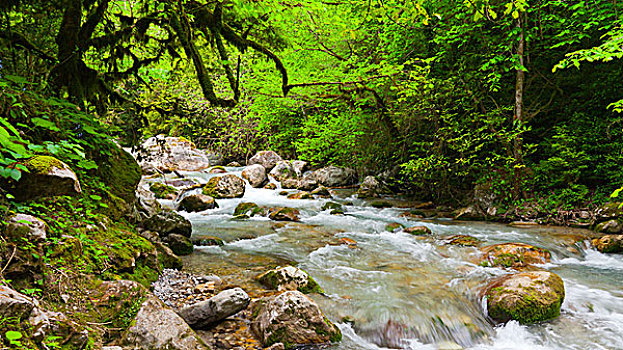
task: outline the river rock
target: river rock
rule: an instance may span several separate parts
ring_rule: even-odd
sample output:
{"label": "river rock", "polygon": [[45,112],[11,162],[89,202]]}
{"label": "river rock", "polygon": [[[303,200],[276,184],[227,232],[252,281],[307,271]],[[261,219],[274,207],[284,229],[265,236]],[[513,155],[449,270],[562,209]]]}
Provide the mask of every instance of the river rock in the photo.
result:
{"label": "river rock", "polygon": [[299,214],[300,214],[298,210],[293,208],[276,208],[275,210],[270,213],[269,217],[271,220],[280,221],[295,221],[295,222],[299,221]]}
{"label": "river rock", "polygon": [[22,320],[28,319],[36,305],[34,301],[22,294],[10,288],[0,284],[0,318],[5,319],[12,317]]}
{"label": "river rock", "polygon": [[378,181],[376,177],[372,176],[367,176],[361,184],[357,192],[356,193],[359,198],[364,198],[377,197],[381,195],[390,193],[386,186],[379,181]]}
{"label": "river rock", "polygon": [[261,187],[267,182],[266,169],[262,165],[258,164],[254,164],[252,165],[246,166],[242,172],[242,178],[246,179],[252,187],[257,188]]}
{"label": "river rock", "polygon": [[394,222],[395,223],[390,223],[386,225],[384,229],[389,232],[393,232],[404,227],[402,224]]}
{"label": "river rock", "polygon": [[294,193],[287,196],[288,199],[313,199],[313,196],[308,192],[304,191],[301,191]]}
{"label": "river rock", "polygon": [[557,317],[560,313],[560,308],[565,296],[564,283],[558,275],[547,271],[529,271],[505,276],[489,285],[485,293],[488,313],[493,320],[500,322],[505,322],[509,320],[516,320],[523,324],[545,321]]}
{"label": "river rock", "polygon": [[293,178],[287,178],[280,182],[282,188],[285,189],[295,189],[299,187],[299,182],[297,179]]}
{"label": "river rock", "polygon": [[352,169],[348,168],[343,168],[332,166],[327,166],[329,167],[322,168],[314,172],[315,177],[319,184],[329,187],[336,187],[354,185],[357,181],[357,176],[356,172]]}
{"label": "river rock", "polygon": [[258,281],[268,288],[280,291],[293,290],[297,290],[303,293],[322,293],[322,290],[316,281],[304,271],[298,268],[291,266],[284,267],[271,270],[259,276]]}
{"label": "river rock", "polygon": [[483,255],[481,259],[481,265],[493,267],[508,267],[513,268],[524,267],[533,264],[542,264],[550,261],[551,255],[549,251],[545,249],[521,243],[505,243],[487,246],[480,249]]}
{"label": "river rock", "polygon": [[202,194],[193,194],[184,197],[180,202],[179,209],[188,212],[199,212],[204,211],[210,209],[214,209],[219,207],[214,198],[210,196]]}
{"label": "river rock", "polygon": [[612,234],[618,234],[623,233],[623,219],[613,219],[601,223],[596,226],[595,231],[603,233]]}
{"label": "river rock", "polygon": [[211,178],[208,182],[203,188],[203,194],[211,196],[215,198],[235,198],[242,197],[245,192],[245,185],[244,180],[237,176],[230,174]]}
{"label": "river rock", "polygon": [[233,161],[229,163],[225,166],[230,167],[241,167],[241,164],[240,163],[236,161]]}
{"label": "river rock", "polygon": [[183,236],[179,234],[173,233],[165,237],[163,240],[171,249],[173,253],[179,256],[188,255],[193,252],[193,244],[188,237]]}
{"label": "river rock", "polygon": [[185,138],[179,137],[165,137],[161,135],[149,138],[145,141],[134,155],[144,172],[149,167],[155,168],[162,172],[174,170],[183,171],[200,171],[218,163],[217,157],[216,157],[196,148],[195,144]]}
{"label": "river rock", "polygon": [[300,160],[294,160],[292,161],[291,162],[292,166],[294,169],[298,178],[302,177],[308,166],[308,162],[307,162]]}
{"label": "river rock", "polygon": [[47,237],[47,226],[45,222],[40,219],[30,215],[20,213],[10,217],[7,221],[5,232],[6,237],[8,237],[14,240],[19,240],[24,238],[31,242],[35,243],[45,241]]}
{"label": "river rock", "polygon": [[183,350],[209,350],[209,348],[196,334],[183,319],[161,301],[153,295],[149,295],[147,299],[143,302],[132,326],[129,327],[124,336],[124,345],[130,346],[134,349],[143,349],[147,350],[156,349]]}
{"label": "river rock", "polygon": [[252,217],[256,215],[265,215],[265,209],[252,202],[241,202],[235,207],[233,215],[237,217],[240,216],[245,215],[249,217]]}
{"label": "river rock", "polygon": [[327,343],[340,341],[342,337],[341,331],[325,316],[317,305],[309,298],[299,291],[288,291],[275,296],[256,300],[251,307],[255,317],[252,323],[252,328],[254,332],[261,340],[264,346],[270,346],[277,343],[282,343],[288,348],[298,345]]}
{"label": "river rock", "polygon": [[159,262],[161,263],[164,268],[180,270],[183,266],[183,263],[180,257],[179,257],[167,246],[160,242],[157,242],[153,244],[156,248]]}
{"label": "river rock", "polygon": [[153,215],[143,222],[143,227],[148,230],[154,231],[159,233],[161,237],[164,237],[171,233],[176,233],[190,238],[192,231],[192,225],[189,220],[178,214],[172,211],[165,210]]}
{"label": "river rock", "polygon": [[319,186],[313,190],[311,192],[312,195],[317,196],[323,198],[331,198],[331,193],[327,187],[320,185],[322,186]]}
{"label": "river rock", "polygon": [[152,183],[150,186],[150,191],[153,192],[155,197],[161,199],[168,199],[172,200],[176,198],[178,194],[178,190],[174,187],[166,184],[160,183]]}
{"label": "river rock", "polygon": [[250,158],[247,165],[260,164],[268,171],[272,170],[278,162],[283,160],[278,154],[272,151],[260,151],[251,158]]}
{"label": "river rock", "polygon": [[7,189],[15,196],[16,200],[21,201],[42,197],[59,196],[66,195],[73,196],[82,192],[80,184],[76,175],[68,165],[53,157],[49,156],[34,156],[23,163],[29,172],[22,172],[22,176],[20,180],[12,183]]}
{"label": "river rock", "polygon": [[275,190],[277,187],[278,186],[274,183],[269,183],[262,187],[265,189],[271,190]]}
{"label": "river rock", "polygon": [[207,171],[210,174],[222,174],[227,173],[227,170],[222,166],[215,166],[211,168]]}
{"label": "river rock", "polygon": [[595,215],[599,222],[604,221],[621,217],[623,217],[623,203],[617,202],[611,202],[604,204],[601,208],[597,209]]}
{"label": "river rock", "polygon": [[428,227],[424,226],[414,226],[406,228],[403,231],[410,234],[415,235],[430,235],[433,233],[432,232]]}
{"label": "river rock", "polygon": [[195,328],[204,328],[219,321],[237,313],[246,308],[250,304],[250,299],[246,292],[240,288],[233,288],[221,292],[215,296],[205,301],[185,307],[177,313],[191,326]]}
{"label": "river rock", "polygon": [[476,220],[476,221],[481,220],[485,220],[486,216],[478,207],[474,205],[470,205],[470,206],[460,209],[454,212],[453,216],[455,220],[465,220],[469,221]]}
{"label": "river rock", "polygon": [[467,235],[454,235],[446,238],[445,239],[445,244],[451,245],[471,247],[480,245],[483,241],[475,237]]}
{"label": "river rock", "polygon": [[284,181],[286,179],[297,179],[297,174],[295,169],[289,161],[280,161],[275,164],[274,168],[270,171],[269,175],[276,180],[280,182]]}
{"label": "river rock", "polygon": [[154,193],[142,186],[140,184],[136,191],[137,203],[137,208],[143,218],[145,219],[154,215],[162,211],[162,207],[155,197]]}
{"label": "river rock", "polygon": [[599,251],[603,253],[623,253],[623,235],[615,235],[609,234],[611,235],[605,235],[602,237],[593,239],[591,242],[592,246],[596,248]]}
{"label": "river rock", "polygon": [[298,182],[296,188],[300,190],[309,191],[311,191],[318,187],[318,182],[315,176],[314,172],[308,171],[309,172],[305,172]]}

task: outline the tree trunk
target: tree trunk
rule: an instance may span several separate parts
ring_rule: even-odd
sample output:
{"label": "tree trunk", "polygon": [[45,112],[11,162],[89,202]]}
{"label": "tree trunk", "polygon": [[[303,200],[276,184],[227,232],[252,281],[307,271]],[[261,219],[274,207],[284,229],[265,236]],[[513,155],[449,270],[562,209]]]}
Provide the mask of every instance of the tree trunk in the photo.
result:
{"label": "tree trunk", "polygon": [[[521,14],[519,15],[516,25],[520,32],[519,41],[516,54],[519,62],[516,72],[515,100],[515,104],[513,120],[513,124],[515,128],[522,128],[524,121],[524,114],[523,107],[525,75],[524,61],[525,39],[522,18]],[[522,191],[521,186],[522,186],[523,162],[523,137],[520,135],[516,135],[513,141],[513,154],[515,161],[513,172],[514,172],[514,177],[513,198],[516,200],[520,198]]]}

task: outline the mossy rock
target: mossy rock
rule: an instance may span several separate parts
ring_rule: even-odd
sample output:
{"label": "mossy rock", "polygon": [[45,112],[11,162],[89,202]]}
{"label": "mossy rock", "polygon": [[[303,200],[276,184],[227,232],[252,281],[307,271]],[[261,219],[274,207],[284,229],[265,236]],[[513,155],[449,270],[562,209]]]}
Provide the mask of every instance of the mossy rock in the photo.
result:
{"label": "mossy rock", "polygon": [[303,191],[299,191],[301,192],[294,193],[287,196],[288,199],[299,199],[297,200],[306,199],[313,199],[313,197],[309,192]]}
{"label": "mossy rock", "polygon": [[502,243],[488,246],[481,248],[483,255],[481,261],[481,266],[516,268],[521,267],[525,267],[532,264],[542,264],[550,261],[551,253],[545,249],[521,243]]}
{"label": "mossy rock", "polygon": [[560,309],[565,297],[564,283],[558,275],[547,271],[529,271],[503,277],[488,286],[485,294],[487,301],[487,310],[490,317],[494,320],[500,322],[515,320],[523,324],[527,324],[549,320],[558,317],[560,313]]}
{"label": "mossy rock", "polygon": [[424,226],[413,226],[404,229],[404,232],[408,233],[412,235],[430,235],[433,233],[432,232],[428,227]]}
{"label": "mossy rock", "polygon": [[219,206],[213,198],[209,196],[202,194],[193,194],[184,197],[180,202],[179,209],[188,212],[199,212],[207,210],[212,209],[218,208]]}
{"label": "mossy rock", "polygon": [[605,235],[602,237],[593,239],[591,242],[592,246],[599,251],[603,253],[623,253],[623,235]]}
{"label": "mossy rock", "polygon": [[163,241],[172,249],[173,253],[179,256],[188,255],[192,253],[194,248],[192,243],[190,239],[184,236],[177,234],[169,234]]}
{"label": "mossy rock", "polygon": [[158,183],[155,183],[151,184],[150,189],[154,194],[156,198],[163,199],[173,199],[176,197],[178,192],[176,188],[166,184]]}
{"label": "mossy rock", "polygon": [[297,290],[305,294],[312,293],[322,293],[324,292],[317,282],[304,270],[290,266],[279,268],[266,272],[258,277],[258,281],[265,286],[271,289],[282,291],[287,290]]}
{"label": "mossy rock", "polygon": [[129,203],[134,203],[135,192],[141,179],[141,168],[132,155],[121,148],[117,147],[110,148],[110,156],[98,162],[98,175],[106,185],[108,185],[111,193]]}
{"label": "mossy rock", "polygon": [[243,197],[245,190],[245,183],[243,179],[237,176],[230,174],[211,178],[203,188],[202,193],[218,199],[225,198],[236,198]]}
{"label": "mossy rock", "polygon": [[390,223],[385,226],[385,231],[392,232],[397,231],[395,230],[401,229],[405,226],[399,223],[397,223],[393,222],[395,223]]}
{"label": "mossy rock", "polygon": [[341,210],[343,209],[341,204],[334,202],[326,202],[321,208],[321,210],[325,211],[326,210]]}
{"label": "mossy rock", "polygon": [[224,246],[224,242],[221,238],[208,236],[200,236],[202,237],[195,238],[194,237],[192,241],[194,245],[199,246]]}
{"label": "mossy rock", "polygon": [[7,188],[15,197],[19,201],[29,200],[35,198],[66,195],[73,196],[82,192],[81,186],[76,175],[68,165],[53,157],[49,156],[35,156],[23,162],[29,172],[22,172],[22,176],[20,180],[16,182],[11,182]]}
{"label": "mossy rock", "polygon": [[280,221],[294,221],[296,222],[300,220],[299,217],[300,213],[299,210],[292,208],[276,208],[270,213],[269,217],[271,220]]}
{"label": "mossy rock", "polygon": [[264,210],[256,204],[251,202],[240,202],[236,207],[233,214],[236,217],[240,217],[244,215],[248,217],[252,217],[256,215],[262,214]]}
{"label": "mossy rock", "polygon": [[448,237],[444,240],[446,240],[446,244],[451,245],[471,247],[477,246],[481,244],[482,242],[483,241],[475,237],[467,235],[454,235],[449,237]]}
{"label": "mossy rock", "polygon": [[370,206],[374,207],[375,208],[386,208],[393,207],[393,205],[391,202],[383,200],[380,200],[376,201],[370,202]]}
{"label": "mossy rock", "polygon": [[158,258],[164,269],[165,268],[175,269],[179,270],[182,269],[183,265],[181,258],[174,254],[172,250],[167,246],[162,243],[155,243],[156,248],[158,253]]}

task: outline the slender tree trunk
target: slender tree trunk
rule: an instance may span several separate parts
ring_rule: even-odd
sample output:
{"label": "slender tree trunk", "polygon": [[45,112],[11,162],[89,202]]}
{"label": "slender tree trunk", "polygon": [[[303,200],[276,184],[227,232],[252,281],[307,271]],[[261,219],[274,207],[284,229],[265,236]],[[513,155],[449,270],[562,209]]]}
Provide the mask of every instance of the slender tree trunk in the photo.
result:
{"label": "slender tree trunk", "polygon": [[[519,30],[520,35],[516,53],[519,61],[519,66],[516,71],[515,104],[513,122],[515,128],[519,128],[523,126],[524,120],[524,112],[523,110],[524,100],[525,70],[524,65],[524,60],[525,40],[522,16],[520,15],[517,20],[517,24],[516,25]],[[514,179],[513,198],[518,200],[522,192],[521,186],[523,169],[523,137],[520,135],[516,135],[513,141],[513,154],[515,161],[514,170]]]}

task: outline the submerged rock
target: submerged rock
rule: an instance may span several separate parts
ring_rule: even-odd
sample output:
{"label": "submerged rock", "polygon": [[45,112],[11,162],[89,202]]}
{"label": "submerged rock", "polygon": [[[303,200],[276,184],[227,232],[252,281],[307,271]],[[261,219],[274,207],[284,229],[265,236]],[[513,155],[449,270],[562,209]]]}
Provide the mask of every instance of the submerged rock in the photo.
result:
{"label": "submerged rock", "polygon": [[424,226],[414,226],[406,228],[403,231],[410,234],[415,235],[430,235],[433,233],[432,232],[428,227]]}
{"label": "submerged rock", "polygon": [[267,182],[266,169],[260,164],[253,164],[245,167],[241,174],[242,178],[247,180],[252,187],[256,188],[261,187]]}
{"label": "submerged rock", "polygon": [[558,275],[547,271],[531,271],[505,276],[491,284],[485,292],[488,314],[494,321],[505,322],[509,320],[515,320],[523,324],[545,321],[559,316],[560,308],[565,296],[564,283]]}
{"label": "submerged rock", "polygon": [[270,171],[269,175],[277,181],[281,182],[287,179],[297,179],[298,177],[295,169],[289,161],[280,161],[275,164],[274,168]]}
{"label": "submerged rock", "polygon": [[304,271],[298,268],[291,266],[284,267],[271,270],[263,274],[258,277],[259,282],[268,288],[280,291],[293,290],[297,290],[303,293],[322,293],[322,290],[316,281]]}
{"label": "submerged rock", "polygon": [[593,239],[591,242],[592,246],[596,248],[599,251],[603,253],[623,253],[623,235],[605,235],[602,237]]}
{"label": "submerged rock", "polygon": [[47,226],[45,222],[40,219],[30,215],[20,213],[10,217],[7,221],[5,232],[6,237],[16,240],[26,239],[31,242],[36,243],[46,240],[47,236]]}
{"label": "submerged rock", "polygon": [[276,208],[275,210],[270,213],[269,217],[271,220],[280,221],[295,221],[295,222],[299,221],[299,216],[300,214],[298,210],[293,208]]}
{"label": "submerged rock", "polygon": [[178,313],[189,325],[195,328],[204,328],[239,312],[247,307],[250,303],[250,299],[246,292],[240,288],[233,288],[221,292],[208,300],[188,306],[180,310]]}
{"label": "submerged rock", "polygon": [[214,209],[219,207],[214,198],[210,196],[202,194],[192,194],[184,197],[180,202],[179,209],[188,212],[199,212],[211,209]]}
{"label": "submerged rock", "polygon": [[221,198],[238,198],[243,196],[245,192],[245,185],[244,180],[234,175],[230,174],[211,178],[208,182],[203,188],[203,194],[211,196],[218,199]]}
{"label": "submerged rock", "polygon": [[251,158],[249,160],[247,165],[260,164],[268,171],[272,170],[278,162],[283,160],[278,154],[272,151],[260,151]]}
{"label": "submerged rock", "polygon": [[35,156],[25,161],[24,165],[28,170],[28,172],[22,172],[22,176],[20,180],[13,183],[9,190],[15,197],[18,201],[22,201],[42,197],[59,196],[66,195],[73,196],[82,192],[80,183],[76,175],[68,165],[53,157],[47,156]]}
{"label": "submerged rock", "polygon": [[549,262],[551,255],[549,251],[545,249],[521,243],[504,243],[502,244],[497,244],[484,247],[481,250],[482,254],[481,265],[493,267],[509,267],[513,268],[524,267],[533,264],[540,264]]}
{"label": "submerged rock", "polygon": [[156,349],[183,350],[209,350],[209,348],[197,335],[184,320],[155,296],[150,295],[142,304],[140,309],[131,327],[129,327],[124,336],[124,345],[130,346],[134,349],[143,349],[147,350]]}
{"label": "submerged rock", "polygon": [[399,223],[397,223],[393,222],[395,223],[390,223],[385,226],[385,231],[392,232],[393,232],[404,227],[405,226]]}
{"label": "submerged rock", "polygon": [[313,301],[299,291],[288,291],[276,296],[255,300],[251,307],[254,317],[252,325],[253,331],[261,340],[264,346],[270,346],[277,343],[283,343],[286,349],[297,345],[318,344],[341,341],[342,337],[341,331],[327,318]]}
{"label": "submerged rock", "polygon": [[327,166],[329,167],[322,168],[314,172],[315,177],[319,184],[329,187],[334,187],[354,185],[357,181],[357,176],[356,172],[352,169],[346,168],[341,168],[333,166]]}
{"label": "submerged rock", "polygon": [[189,220],[178,214],[172,211],[165,210],[155,214],[143,222],[143,227],[148,230],[158,232],[162,238],[171,233],[176,233],[190,238],[192,231],[192,225]]}
{"label": "submerged rock", "polygon": [[289,195],[286,197],[289,199],[313,199],[313,196],[308,192],[304,191],[300,191]]}
{"label": "submerged rock", "polygon": [[478,239],[478,238],[467,235],[455,235],[445,238],[445,243],[449,245],[465,246],[470,247],[477,246],[481,244],[482,240]]}

